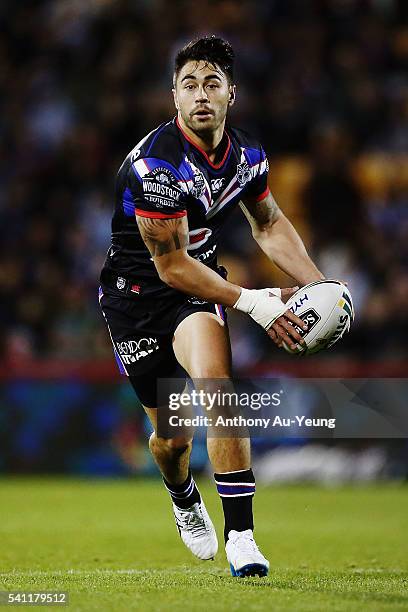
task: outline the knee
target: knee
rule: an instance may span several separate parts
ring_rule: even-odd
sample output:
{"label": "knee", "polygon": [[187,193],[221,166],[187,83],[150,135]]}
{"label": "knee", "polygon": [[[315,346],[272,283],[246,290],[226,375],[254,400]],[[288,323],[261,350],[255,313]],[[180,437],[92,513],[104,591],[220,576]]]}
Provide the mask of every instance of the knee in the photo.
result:
{"label": "knee", "polygon": [[231,377],[225,373],[215,372],[208,368],[202,368],[197,375],[191,376],[194,382],[195,389],[199,392],[203,392],[206,396],[212,396],[233,391],[233,383]]}
{"label": "knee", "polygon": [[170,454],[181,454],[192,447],[192,438],[188,437],[182,436],[171,438],[164,438],[158,437],[153,433],[149,441],[149,446],[151,451],[153,452],[156,450]]}
{"label": "knee", "polygon": [[234,389],[233,384],[231,378],[227,377],[228,376],[222,377],[215,377],[205,376],[199,383],[196,390],[203,392],[205,397],[210,398],[210,397],[215,398],[215,405],[222,401],[223,397],[227,397],[233,393]]}
{"label": "knee", "polygon": [[171,438],[164,440],[164,442],[169,451],[178,452],[183,452],[188,449],[191,449],[192,445],[192,439],[183,436]]}
{"label": "knee", "polygon": [[202,379],[203,384],[205,380],[205,382],[211,385],[211,381],[224,382],[231,381],[231,373],[223,368],[220,369],[219,365],[215,364],[212,365],[208,364],[200,365],[202,364],[197,364],[194,368],[190,375],[192,379]]}

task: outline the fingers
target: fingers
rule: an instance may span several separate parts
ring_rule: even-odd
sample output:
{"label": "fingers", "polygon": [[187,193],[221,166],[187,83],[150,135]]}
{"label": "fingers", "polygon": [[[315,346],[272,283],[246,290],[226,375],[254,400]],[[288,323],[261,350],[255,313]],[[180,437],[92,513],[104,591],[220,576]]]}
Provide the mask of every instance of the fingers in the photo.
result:
{"label": "fingers", "polygon": [[[286,335],[288,336],[291,343],[296,342],[294,343],[304,344],[304,341],[302,337],[293,325],[289,322],[283,317],[280,317],[277,321],[280,326],[286,331]],[[303,328],[303,321],[302,326]]]}
{"label": "fingers", "polygon": [[272,340],[278,347],[278,348],[282,348],[283,344],[283,341],[281,337],[277,332],[278,326],[277,327],[275,322],[273,325],[267,332],[268,335]]}
{"label": "fingers", "polygon": [[301,319],[297,316],[293,314],[290,310],[287,310],[284,314],[283,316],[295,325],[302,329],[307,330],[307,324]]}
{"label": "fingers", "polygon": [[[292,350],[296,350],[297,344],[293,338],[289,334],[283,324],[284,319],[281,316],[272,326],[272,328],[268,331],[268,335],[272,338],[277,346],[281,347],[284,341]],[[276,333],[276,338],[274,339],[271,334],[272,329]]]}
{"label": "fingers", "polygon": [[282,341],[273,327],[273,325],[267,332],[267,333],[274,343],[280,348],[282,347],[283,343]]}
{"label": "fingers", "polygon": [[283,341],[293,350],[297,349],[298,344],[304,346],[304,341],[300,333],[296,330],[295,325],[296,325],[306,331],[307,325],[298,317],[289,311],[286,311],[282,316],[277,319],[268,332],[270,337],[278,347],[282,347]]}

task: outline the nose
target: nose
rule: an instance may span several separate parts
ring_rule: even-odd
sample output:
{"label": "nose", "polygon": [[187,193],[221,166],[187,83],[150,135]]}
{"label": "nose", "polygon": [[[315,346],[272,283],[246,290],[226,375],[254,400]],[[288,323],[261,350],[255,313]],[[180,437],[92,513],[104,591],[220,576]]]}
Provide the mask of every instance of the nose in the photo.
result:
{"label": "nose", "polygon": [[196,101],[198,103],[208,102],[209,99],[207,94],[203,86],[201,85],[197,88]]}

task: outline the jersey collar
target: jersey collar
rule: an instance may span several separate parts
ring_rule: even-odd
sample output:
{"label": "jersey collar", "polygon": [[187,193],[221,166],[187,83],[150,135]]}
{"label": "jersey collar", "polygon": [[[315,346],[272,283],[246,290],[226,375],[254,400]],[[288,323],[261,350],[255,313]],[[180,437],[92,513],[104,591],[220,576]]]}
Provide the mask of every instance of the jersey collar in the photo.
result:
{"label": "jersey collar", "polygon": [[229,136],[227,132],[224,132],[227,136],[228,141],[226,149],[222,159],[217,165],[211,162],[206,152],[193,141],[184,131],[180,125],[177,116],[176,118],[176,124],[179,129],[186,140],[199,151],[211,168],[215,169],[219,169],[222,167],[226,160],[230,151],[231,145],[231,141]]}

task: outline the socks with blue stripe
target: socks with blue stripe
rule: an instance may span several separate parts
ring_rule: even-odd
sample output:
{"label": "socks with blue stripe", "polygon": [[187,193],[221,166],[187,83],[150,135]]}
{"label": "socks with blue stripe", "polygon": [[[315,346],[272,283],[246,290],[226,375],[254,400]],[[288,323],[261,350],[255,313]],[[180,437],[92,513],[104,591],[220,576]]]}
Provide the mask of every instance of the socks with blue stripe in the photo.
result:
{"label": "socks with blue stripe", "polygon": [[243,531],[249,529],[254,530],[252,507],[252,502],[255,491],[255,481],[252,469],[231,472],[214,474],[217,489],[222,501],[225,522],[224,535],[225,542],[227,541],[230,530]]}
{"label": "socks with blue stripe", "polygon": [[182,484],[171,484],[163,477],[164,484],[176,506],[182,509],[190,508],[192,505],[201,501],[200,495],[193,478],[190,469],[189,470],[187,478]]}

